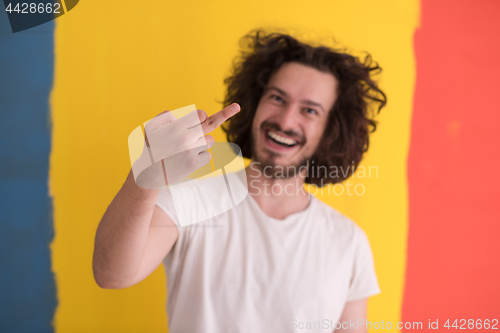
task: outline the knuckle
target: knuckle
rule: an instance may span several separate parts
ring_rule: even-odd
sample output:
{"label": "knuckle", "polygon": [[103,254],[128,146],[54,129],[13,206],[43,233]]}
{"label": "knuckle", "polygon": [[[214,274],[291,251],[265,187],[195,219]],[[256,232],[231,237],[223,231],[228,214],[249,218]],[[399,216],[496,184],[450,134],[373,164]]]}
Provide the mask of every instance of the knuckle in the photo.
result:
{"label": "knuckle", "polygon": [[180,133],[179,139],[180,139],[181,144],[185,144],[189,142],[191,136],[190,133],[183,131],[185,132]]}
{"label": "knuckle", "polygon": [[207,125],[210,129],[211,128],[214,126],[215,122],[215,120],[213,116],[211,116],[207,118]]}
{"label": "knuckle", "polygon": [[181,131],[182,127],[180,122],[176,120],[172,122],[169,125],[173,131]]}
{"label": "knuckle", "polygon": [[200,119],[200,121],[202,121],[207,118],[208,115],[207,114],[204,110],[198,110],[198,115]]}
{"label": "knuckle", "polygon": [[151,131],[154,127],[154,122],[155,121],[151,120],[147,122],[144,126],[145,131],[147,132]]}
{"label": "knuckle", "polygon": [[189,158],[188,163],[188,167],[191,169],[196,169],[198,166],[198,160],[196,156],[192,156],[194,157]]}

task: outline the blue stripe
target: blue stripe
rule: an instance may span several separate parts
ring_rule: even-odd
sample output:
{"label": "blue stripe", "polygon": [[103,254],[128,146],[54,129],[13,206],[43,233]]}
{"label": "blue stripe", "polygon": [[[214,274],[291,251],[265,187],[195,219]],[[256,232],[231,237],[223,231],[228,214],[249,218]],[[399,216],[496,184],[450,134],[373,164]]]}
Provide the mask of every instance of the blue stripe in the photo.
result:
{"label": "blue stripe", "polygon": [[53,83],[54,57],[54,21],[13,35],[6,14],[3,10],[0,14],[0,187],[1,191],[0,208],[0,332],[54,332],[51,323],[57,303],[54,277],[51,271],[51,259],[49,245],[54,235],[52,219],[52,203],[48,193],[48,168],[51,140],[49,98]]}

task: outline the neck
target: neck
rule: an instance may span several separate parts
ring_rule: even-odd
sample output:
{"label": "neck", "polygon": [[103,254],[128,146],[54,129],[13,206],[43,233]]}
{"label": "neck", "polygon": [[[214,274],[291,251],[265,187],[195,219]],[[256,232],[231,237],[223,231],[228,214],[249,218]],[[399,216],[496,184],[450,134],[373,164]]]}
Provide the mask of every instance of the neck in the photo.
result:
{"label": "neck", "polygon": [[249,195],[252,195],[263,211],[270,217],[278,219],[283,219],[288,215],[302,211],[309,205],[309,195],[303,188],[305,177],[305,170],[293,177],[287,178],[275,178],[269,177],[269,171],[263,172],[253,161],[246,170]]}

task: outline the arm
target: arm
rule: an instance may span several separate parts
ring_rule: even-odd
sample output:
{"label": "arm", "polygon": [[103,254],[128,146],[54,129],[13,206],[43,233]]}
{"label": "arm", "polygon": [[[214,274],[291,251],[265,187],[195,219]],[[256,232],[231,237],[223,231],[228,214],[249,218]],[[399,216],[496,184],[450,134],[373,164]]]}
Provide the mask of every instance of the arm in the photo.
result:
{"label": "arm", "polygon": [[[336,329],[334,333],[366,333],[367,309],[367,298],[356,300],[357,301],[346,302],[343,312],[339,320],[339,324],[348,323],[344,324],[344,328]],[[355,328],[350,327],[349,323],[356,323]],[[357,323],[359,319],[360,324],[358,329]],[[361,320],[363,321],[361,325]]]}
{"label": "arm", "polygon": [[[93,263],[94,277],[98,285],[103,288],[125,288],[140,282],[158,267],[163,259],[168,253],[177,239],[178,231],[174,224],[162,210],[155,206],[158,190],[144,189],[137,186],[130,172],[123,186],[106,211],[100,223],[96,233]],[[163,227],[154,227],[160,225]]]}
{"label": "arm", "polygon": [[366,325],[367,321],[367,303],[368,297],[380,293],[380,289],[378,283],[375,271],[373,258],[369,241],[364,231],[360,228],[356,226],[356,235],[353,242],[355,247],[354,262],[349,289],[347,300],[348,299],[352,300],[346,302],[343,312],[339,321],[341,323],[348,323],[349,325],[344,324],[342,328],[335,330],[335,332],[358,332],[367,333]]}
{"label": "arm", "polygon": [[[160,209],[155,204],[159,192],[158,187],[144,188],[137,186],[132,169],[123,186],[106,211],[100,223],[96,233],[93,262],[94,277],[97,284],[103,288],[125,288],[133,285],[141,281],[157,268],[178,238],[178,231],[172,220]],[[198,147],[197,142],[202,139],[205,144],[215,141],[210,135],[198,139],[196,129],[200,125],[201,133],[206,134],[217,128],[226,120],[238,112],[240,108],[238,104],[234,103],[208,118],[204,111],[198,110],[199,124],[193,127],[183,128],[179,126],[186,122],[183,117],[176,127],[166,126],[176,119],[168,112],[160,114],[147,124],[145,129],[147,138],[155,137],[157,141],[151,147],[161,154],[163,149],[169,148],[164,142],[173,144],[169,138],[177,136],[182,139],[180,143],[193,142],[194,147]],[[196,154],[187,144],[185,150],[192,153],[181,154],[172,164],[173,168],[181,169],[188,175],[209,162],[211,157],[210,153],[203,150]],[[156,179],[150,179],[146,177],[142,184],[156,183]],[[161,183],[166,184],[162,173],[161,173]],[[149,153],[144,149],[143,154]]]}

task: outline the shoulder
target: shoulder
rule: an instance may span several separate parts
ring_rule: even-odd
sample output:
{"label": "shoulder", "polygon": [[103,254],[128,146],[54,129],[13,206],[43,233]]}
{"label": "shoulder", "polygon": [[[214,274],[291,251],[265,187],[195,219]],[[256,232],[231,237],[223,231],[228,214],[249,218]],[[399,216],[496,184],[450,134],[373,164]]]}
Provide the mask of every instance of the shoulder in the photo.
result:
{"label": "shoulder", "polygon": [[350,239],[353,240],[358,237],[365,232],[354,221],[331,206],[330,206],[313,196],[312,197],[312,201],[313,199],[315,209],[314,214],[326,224],[335,229],[336,234],[340,234],[344,237],[352,238]]}
{"label": "shoulder", "polygon": [[315,203],[314,216],[313,220],[320,223],[322,233],[328,238],[328,242],[332,243],[336,249],[341,249],[350,253],[362,253],[370,251],[370,244],[367,236],[364,230],[353,220],[340,212],[336,209],[324,203],[318,199],[314,198]]}

